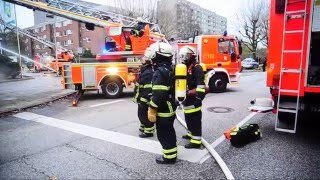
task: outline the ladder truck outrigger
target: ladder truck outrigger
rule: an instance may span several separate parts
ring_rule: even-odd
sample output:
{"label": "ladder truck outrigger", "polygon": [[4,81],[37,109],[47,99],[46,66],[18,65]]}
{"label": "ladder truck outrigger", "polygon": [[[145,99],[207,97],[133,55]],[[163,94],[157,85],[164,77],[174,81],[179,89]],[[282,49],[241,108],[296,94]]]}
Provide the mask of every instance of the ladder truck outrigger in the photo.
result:
{"label": "ladder truck outrigger", "polygon": [[[77,92],[72,104],[76,106],[81,95],[86,91],[99,91],[100,88],[107,98],[118,98],[122,93],[124,87],[128,88],[134,86],[141,63],[137,60],[142,57],[146,48],[151,44],[158,41],[165,41],[164,35],[162,35],[157,24],[145,22],[144,33],[140,36],[135,36],[131,33],[138,22],[133,18],[110,12],[105,12],[89,6],[90,5],[68,0],[49,0],[45,1],[23,0],[5,0],[5,1],[23,6],[31,9],[38,10],[66,18],[85,23],[87,30],[94,30],[94,26],[106,28],[106,46],[102,54],[98,54],[95,61],[81,61],[81,63],[71,63],[70,66],[66,65],[63,69],[63,78],[62,82],[65,88],[75,88]],[[129,49],[126,47],[130,45]]]}
{"label": "ladder truck outrigger", "polygon": [[290,133],[296,133],[298,119],[302,119],[302,115],[309,115],[314,112],[319,113],[320,109],[320,19],[320,0],[271,0],[270,19],[270,32],[267,64],[267,86],[270,87],[270,92],[272,96],[273,104],[273,111],[276,115],[275,130]]}

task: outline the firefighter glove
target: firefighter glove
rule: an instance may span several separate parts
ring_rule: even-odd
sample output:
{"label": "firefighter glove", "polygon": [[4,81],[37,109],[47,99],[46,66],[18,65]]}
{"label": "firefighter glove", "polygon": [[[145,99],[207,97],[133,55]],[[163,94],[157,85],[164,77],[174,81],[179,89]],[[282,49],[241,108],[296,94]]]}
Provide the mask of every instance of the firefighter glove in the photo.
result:
{"label": "firefighter glove", "polygon": [[156,115],[157,117],[157,109],[150,107],[148,109],[148,117],[149,121],[155,123],[157,119]]}
{"label": "firefighter glove", "polygon": [[196,92],[196,89],[191,89],[193,90],[188,90],[187,92],[187,96],[195,96]]}

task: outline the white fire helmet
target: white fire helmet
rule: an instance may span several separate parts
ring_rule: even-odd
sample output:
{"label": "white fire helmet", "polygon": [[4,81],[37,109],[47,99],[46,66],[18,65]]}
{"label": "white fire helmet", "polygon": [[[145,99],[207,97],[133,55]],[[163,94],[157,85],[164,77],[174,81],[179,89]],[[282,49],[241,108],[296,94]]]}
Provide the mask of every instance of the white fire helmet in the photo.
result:
{"label": "white fire helmet", "polygon": [[146,50],[144,56],[145,60],[146,59],[154,60],[157,54],[165,57],[169,58],[173,56],[173,49],[171,45],[163,42],[158,42],[151,44]]}
{"label": "white fire helmet", "polygon": [[188,61],[193,60],[194,60],[196,56],[196,52],[195,48],[194,48],[190,46],[184,46],[180,49],[179,54],[179,59],[181,63],[188,63]]}

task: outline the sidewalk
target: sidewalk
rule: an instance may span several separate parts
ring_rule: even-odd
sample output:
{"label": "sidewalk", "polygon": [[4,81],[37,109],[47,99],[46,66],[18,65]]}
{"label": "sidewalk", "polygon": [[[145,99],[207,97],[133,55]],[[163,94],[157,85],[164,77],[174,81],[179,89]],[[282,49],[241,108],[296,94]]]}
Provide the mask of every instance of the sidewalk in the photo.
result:
{"label": "sidewalk", "polygon": [[18,111],[22,109],[30,107],[49,102],[53,100],[61,98],[74,93],[76,91],[70,90],[63,90],[61,83],[61,77],[56,77],[52,74],[33,73],[29,73],[24,75],[31,77],[29,80],[21,81],[16,81],[4,82],[0,83],[0,114],[7,112],[14,111]]}

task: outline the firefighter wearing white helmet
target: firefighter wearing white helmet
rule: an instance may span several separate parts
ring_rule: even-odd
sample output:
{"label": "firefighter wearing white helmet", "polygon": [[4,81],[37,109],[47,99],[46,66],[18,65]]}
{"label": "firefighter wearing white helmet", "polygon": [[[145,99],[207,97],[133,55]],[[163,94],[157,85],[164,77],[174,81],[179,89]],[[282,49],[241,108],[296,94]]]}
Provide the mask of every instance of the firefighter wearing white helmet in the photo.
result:
{"label": "firefighter wearing white helmet", "polygon": [[174,96],[174,91],[173,87],[174,81],[174,77],[172,65],[172,61],[173,51],[172,46],[166,43],[162,42],[158,42],[151,45],[144,55],[149,58],[150,58],[153,64],[154,68],[154,72],[152,80],[152,94],[150,103],[148,111],[148,117],[151,122],[156,122],[157,136],[163,149],[163,155],[156,158],[156,162],[159,164],[172,164],[176,162],[177,154],[177,150],[176,137],[175,130],[173,126],[175,118],[175,112],[176,108]]}
{"label": "firefighter wearing white helmet", "polygon": [[201,123],[202,115],[201,107],[202,105],[202,101],[205,96],[205,90],[204,73],[202,68],[196,61],[196,52],[194,48],[190,46],[185,46],[180,49],[179,54],[180,61],[187,66],[187,94],[186,98],[183,102],[184,112],[186,122],[188,129],[188,133],[182,137],[185,139],[190,139],[189,143],[185,145],[185,148],[200,148],[202,143],[201,141],[202,131],[202,121]]}
{"label": "firefighter wearing white helmet", "polygon": [[[134,102],[138,104],[138,117],[140,121],[140,126],[139,130],[142,132],[138,136],[142,138],[152,137],[154,133],[155,128],[154,123],[149,121],[148,118],[148,104],[150,103],[150,99],[152,91],[152,86],[153,68],[151,63],[151,59],[145,56],[142,59],[142,65],[140,68],[139,78],[138,79],[134,89],[134,99],[133,97]],[[148,51],[149,49],[145,50]]]}

